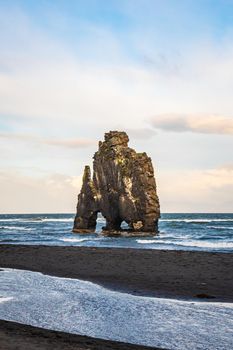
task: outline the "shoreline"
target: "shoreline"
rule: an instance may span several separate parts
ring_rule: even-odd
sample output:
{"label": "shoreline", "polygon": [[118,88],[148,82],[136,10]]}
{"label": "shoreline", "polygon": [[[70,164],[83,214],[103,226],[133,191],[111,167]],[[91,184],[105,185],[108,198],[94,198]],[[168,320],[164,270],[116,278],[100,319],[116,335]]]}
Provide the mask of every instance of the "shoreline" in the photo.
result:
{"label": "shoreline", "polygon": [[233,302],[233,253],[222,253],[183,251],[119,248],[108,248],[44,246],[16,245],[8,245],[2,244],[0,248],[0,268],[13,268],[40,272],[44,274],[67,278],[74,278],[99,284],[107,288],[138,295],[182,299],[229,302]]}
{"label": "shoreline", "polygon": [[16,350],[14,349],[23,350],[27,349],[34,350],[76,350],[148,350],[166,350],[160,348],[150,347],[126,343],[107,340],[80,335],[67,333],[59,331],[55,331],[8,321],[0,320],[0,349],[9,350]]}

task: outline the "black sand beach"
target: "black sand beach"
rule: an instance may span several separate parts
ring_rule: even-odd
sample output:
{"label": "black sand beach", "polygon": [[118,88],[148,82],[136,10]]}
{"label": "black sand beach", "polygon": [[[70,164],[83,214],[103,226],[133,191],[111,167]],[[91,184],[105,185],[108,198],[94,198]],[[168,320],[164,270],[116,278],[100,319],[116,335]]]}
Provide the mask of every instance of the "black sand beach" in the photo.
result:
{"label": "black sand beach", "polygon": [[[26,246],[0,245],[0,267],[13,268],[35,271],[57,276],[75,278],[86,280],[101,284],[109,288],[142,295],[164,296],[174,298],[205,298],[214,301],[233,301],[233,254],[178,251],[149,250],[71,247]],[[58,332],[44,330],[11,322],[0,321],[0,349],[8,350],[15,349],[109,349],[147,349],[147,347],[137,346],[101,340]]]}

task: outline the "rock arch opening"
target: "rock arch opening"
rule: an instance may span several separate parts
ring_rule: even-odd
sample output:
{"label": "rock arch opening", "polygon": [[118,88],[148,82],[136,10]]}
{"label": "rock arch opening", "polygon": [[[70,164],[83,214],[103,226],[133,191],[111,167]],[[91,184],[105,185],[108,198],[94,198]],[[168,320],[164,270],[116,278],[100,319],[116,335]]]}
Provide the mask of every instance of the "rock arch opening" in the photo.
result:
{"label": "rock arch opening", "polygon": [[129,224],[125,221],[122,221],[121,224],[121,226],[120,226],[122,230],[129,230],[130,228]]}

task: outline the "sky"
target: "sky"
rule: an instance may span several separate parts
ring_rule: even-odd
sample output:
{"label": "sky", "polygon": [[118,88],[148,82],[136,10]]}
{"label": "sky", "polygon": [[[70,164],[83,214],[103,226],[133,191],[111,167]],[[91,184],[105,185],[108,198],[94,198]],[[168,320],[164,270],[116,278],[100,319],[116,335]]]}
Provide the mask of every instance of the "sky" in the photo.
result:
{"label": "sky", "polygon": [[145,151],[152,159],[154,167],[162,212],[233,212],[233,4],[232,0],[40,0],[0,0],[0,151],[1,157],[0,180],[0,213],[74,213],[81,184],[84,165],[92,163],[92,157],[105,133],[111,130],[125,130],[130,138],[130,146],[140,152]]}

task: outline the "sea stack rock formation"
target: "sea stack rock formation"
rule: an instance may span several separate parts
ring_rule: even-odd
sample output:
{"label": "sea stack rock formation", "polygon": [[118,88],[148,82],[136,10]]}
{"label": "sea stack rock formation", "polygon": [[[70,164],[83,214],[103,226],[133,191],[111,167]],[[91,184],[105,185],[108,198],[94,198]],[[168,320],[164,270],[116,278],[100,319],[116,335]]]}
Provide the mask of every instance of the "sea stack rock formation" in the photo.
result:
{"label": "sea stack rock formation", "polygon": [[[82,233],[87,233],[95,231],[97,216],[99,211],[106,220],[106,225],[103,229],[103,233],[107,235],[155,235],[158,231],[158,220],[160,216],[160,211],[159,200],[156,191],[156,185],[153,168],[151,160],[145,152],[139,153],[128,147],[129,136],[124,132],[112,131],[105,134],[104,142],[99,141],[99,150],[94,154],[93,171],[93,177],[91,177],[90,167],[86,166],[84,171],[82,188],[78,197],[77,212],[74,223],[73,232]],[[129,230],[121,230],[121,224],[124,220],[129,226]]]}

